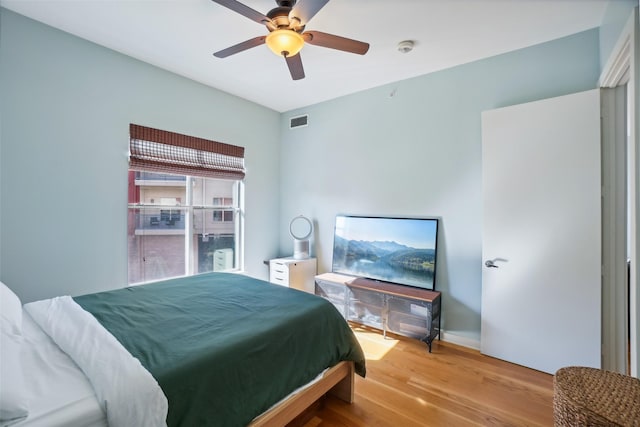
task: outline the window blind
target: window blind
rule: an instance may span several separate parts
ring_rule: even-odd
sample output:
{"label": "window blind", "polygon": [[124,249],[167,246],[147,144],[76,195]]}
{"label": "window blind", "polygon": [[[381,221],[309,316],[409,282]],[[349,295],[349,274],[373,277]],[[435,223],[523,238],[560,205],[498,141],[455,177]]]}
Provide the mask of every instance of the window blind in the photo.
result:
{"label": "window blind", "polygon": [[130,169],[144,171],[159,171],[163,172],[204,177],[241,180],[245,177],[244,158],[244,147],[237,146],[138,125],[130,123]]}

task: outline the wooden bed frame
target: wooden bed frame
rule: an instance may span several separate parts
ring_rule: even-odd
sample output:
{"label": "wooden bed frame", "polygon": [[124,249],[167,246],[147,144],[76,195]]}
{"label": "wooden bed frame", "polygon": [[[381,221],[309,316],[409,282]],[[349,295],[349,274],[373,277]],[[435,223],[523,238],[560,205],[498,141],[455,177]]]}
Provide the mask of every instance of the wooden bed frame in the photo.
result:
{"label": "wooden bed frame", "polygon": [[325,372],[321,379],[299,393],[295,394],[253,420],[248,427],[282,427],[294,419],[326,393],[330,393],[342,400],[352,404],[354,397],[354,362],[348,361],[342,361]]}

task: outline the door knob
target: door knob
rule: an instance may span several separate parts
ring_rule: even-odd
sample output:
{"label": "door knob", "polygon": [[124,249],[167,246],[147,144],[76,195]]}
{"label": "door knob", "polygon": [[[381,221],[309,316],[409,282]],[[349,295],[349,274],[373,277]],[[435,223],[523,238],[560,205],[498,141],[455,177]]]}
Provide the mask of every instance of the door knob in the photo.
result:
{"label": "door knob", "polygon": [[485,266],[489,268],[499,268],[499,266],[495,265],[494,261],[492,260],[488,260],[486,261],[485,262]]}

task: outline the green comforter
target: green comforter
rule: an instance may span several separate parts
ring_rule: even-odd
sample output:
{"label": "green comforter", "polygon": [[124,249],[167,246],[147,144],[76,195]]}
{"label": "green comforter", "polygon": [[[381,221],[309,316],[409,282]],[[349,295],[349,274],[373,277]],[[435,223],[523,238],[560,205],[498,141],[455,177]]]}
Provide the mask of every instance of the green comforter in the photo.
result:
{"label": "green comforter", "polygon": [[322,298],[237,274],[211,273],[77,297],[75,301],[98,320],[157,380],[169,402],[168,427],[205,426],[243,426],[298,387],[308,382],[324,369],[342,360],[354,360],[357,374],[365,376],[365,363],[363,353],[354,335],[334,306]]}

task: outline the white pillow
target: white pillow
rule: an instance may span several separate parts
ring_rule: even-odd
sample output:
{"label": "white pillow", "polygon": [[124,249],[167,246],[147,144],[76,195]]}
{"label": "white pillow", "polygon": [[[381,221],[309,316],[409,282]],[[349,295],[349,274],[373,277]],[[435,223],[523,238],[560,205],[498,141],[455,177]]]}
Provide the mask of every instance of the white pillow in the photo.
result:
{"label": "white pillow", "polygon": [[0,329],[4,331],[9,331],[20,336],[22,333],[22,305],[20,300],[4,283],[0,282]]}
{"label": "white pillow", "polygon": [[22,341],[22,307],[19,299],[7,286],[0,282],[0,425],[6,426],[25,418],[28,414],[27,396],[24,381],[20,354]]}

